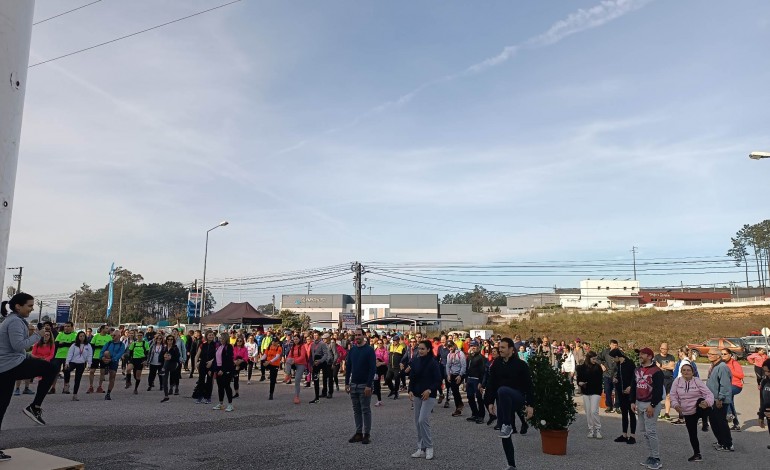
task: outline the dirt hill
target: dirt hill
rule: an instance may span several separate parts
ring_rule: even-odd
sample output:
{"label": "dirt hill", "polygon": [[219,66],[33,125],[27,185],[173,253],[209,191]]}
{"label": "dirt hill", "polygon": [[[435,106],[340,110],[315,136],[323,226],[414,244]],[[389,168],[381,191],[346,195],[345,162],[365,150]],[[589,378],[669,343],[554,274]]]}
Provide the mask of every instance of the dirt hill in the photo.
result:
{"label": "dirt hill", "polygon": [[710,337],[739,337],[748,335],[750,331],[770,326],[770,306],[760,307],[720,308],[674,311],[660,311],[648,310],[617,312],[570,313],[560,312],[550,316],[543,316],[530,320],[512,322],[509,327],[495,328],[496,333],[520,334],[523,338],[548,336],[552,339],[570,341],[574,341],[578,337],[595,345],[605,345],[613,338],[618,340],[623,347],[632,343],[637,347],[651,347],[656,352],[661,342],[667,341],[672,351],[688,343],[699,343]]}

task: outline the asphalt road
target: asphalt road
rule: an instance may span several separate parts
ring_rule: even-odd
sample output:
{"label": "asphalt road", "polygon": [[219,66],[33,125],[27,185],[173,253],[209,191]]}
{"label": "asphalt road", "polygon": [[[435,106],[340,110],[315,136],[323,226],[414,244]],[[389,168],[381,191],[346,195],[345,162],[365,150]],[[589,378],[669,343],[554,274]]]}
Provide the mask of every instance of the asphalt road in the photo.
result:
{"label": "asphalt road", "polygon": [[[346,443],[354,431],[350,401],[343,391],[317,405],[309,405],[312,389],[302,388],[302,405],[291,404],[293,386],[278,384],[274,401],[267,401],[267,382],[241,386],[241,398],[235,399],[236,412],[213,411],[210,406],[195,404],[189,397],[194,381],[183,378],[180,396],[161,404],[162,392],[146,392],[146,376],[138,397],[117,385],[111,401],[105,401],[102,395],[81,395],[81,402],[72,402],[69,395],[49,395],[44,404],[45,426],[36,425],[20,412],[31,400],[29,396],[14,397],[5,419],[0,441],[4,449],[23,446],[85,463],[87,469],[193,469],[298,468],[337,468],[341,466],[359,465],[379,469],[400,469],[412,464],[420,468],[464,469],[473,466],[488,468],[507,468],[499,439],[490,427],[464,421],[470,415],[467,405],[462,418],[451,418],[451,409],[436,408],[432,421],[436,458],[432,461],[416,461],[409,456],[415,449],[415,434],[408,398],[385,400],[385,406],[373,409],[374,429],[370,446]],[[620,432],[620,416],[601,413],[604,440],[587,439],[586,419],[581,413],[570,429],[567,457],[542,454],[538,432],[532,429],[526,436],[514,435],[518,469],[562,469],[568,466],[589,469],[640,469],[639,463],[647,456],[643,437],[635,446],[611,442]],[[744,392],[738,396],[737,405],[745,431],[734,434],[736,453],[718,453],[712,449],[713,433],[700,432],[704,462],[690,465],[686,460],[692,453],[685,427],[659,422],[663,465],[671,470],[691,466],[701,469],[746,468],[770,468],[760,463],[770,461],[770,434],[757,426],[758,398],[751,373]]]}

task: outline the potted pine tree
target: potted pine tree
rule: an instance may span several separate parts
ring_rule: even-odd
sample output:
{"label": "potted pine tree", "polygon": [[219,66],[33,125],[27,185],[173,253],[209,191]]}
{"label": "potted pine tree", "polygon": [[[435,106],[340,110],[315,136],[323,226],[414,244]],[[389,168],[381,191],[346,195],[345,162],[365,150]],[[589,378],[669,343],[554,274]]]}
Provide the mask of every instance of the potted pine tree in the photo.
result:
{"label": "potted pine tree", "polygon": [[532,378],[534,399],[533,408],[533,416],[528,420],[529,424],[540,431],[543,452],[552,455],[566,455],[568,428],[575,421],[577,410],[574,400],[574,389],[568,378],[558,370],[552,367],[547,356],[542,354],[533,354],[528,361]]}

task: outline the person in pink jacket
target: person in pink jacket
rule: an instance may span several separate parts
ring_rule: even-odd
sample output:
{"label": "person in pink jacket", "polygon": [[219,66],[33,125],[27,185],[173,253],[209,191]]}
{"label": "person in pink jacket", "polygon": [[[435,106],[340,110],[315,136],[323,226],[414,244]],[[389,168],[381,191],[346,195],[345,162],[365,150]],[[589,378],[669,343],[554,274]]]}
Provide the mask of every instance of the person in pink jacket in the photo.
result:
{"label": "person in pink jacket", "polygon": [[758,348],[756,352],[751,354],[747,357],[747,361],[754,366],[754,369],[758,387],[762,381],[764,375],[762,367],[763,364],[768,358],[765,348]]}
{"label": "person in pink jacket", "polygon": [[240,371],[246,369],[249,361],[248,350],[245,344],[245,340],[242,336],[238,336],[233,349],[234,351],[234,355],[235,371],[233,375],[233,387],[234,393],[233,398],[239,398],[239,377]]}
{"label": "person in pink jacket", "polygon": [[671,405],[677,412],[683,415],[694,455],[687,460],[691,462],[702,461],[697,433],[699,419],[708,415],[708,411],[715,401],[712,393],[700,378],[694,377],[693,366],[688,363],[683,363],[680,367],[679,375],[673,382],[670,395]]}

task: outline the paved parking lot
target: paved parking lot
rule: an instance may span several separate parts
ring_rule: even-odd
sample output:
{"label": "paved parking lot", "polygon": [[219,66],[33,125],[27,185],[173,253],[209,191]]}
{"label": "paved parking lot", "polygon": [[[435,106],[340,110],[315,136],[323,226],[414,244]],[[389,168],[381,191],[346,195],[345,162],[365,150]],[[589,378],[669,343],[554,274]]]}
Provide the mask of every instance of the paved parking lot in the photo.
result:
{"label": "paved parking lot", "polygon": [[[416,465],[420,468],[506,468],[500,441],[491,427],[465,422],[469,412],[467,406],[462,418],[451,418],[451,409],[436,408],[432,421],[436,460],[416,462],[409,457],[415,447],[415,436],[408,399],[387,400],[382,408],[373,408],[374,421],[373,442],[368,446],[346,443],[354,431],[350,402],[343,391],[317,405],[310,405],[311,389],[303,388],[302,405],[291,404],[293,386],[278,384],[275,401],[267,401],[267,382],[243,385],[233,413],[217,412],[188,398],[194,382],[186,378],[182,380],[181,395],[161,405],[162,392],[146,392],[145,385],[137,397],[121,386],[114,391],[112,401],[104,401],[103,395],[81,395],[81,402],[70,402],[70,396],[59,394],[48,396],[44,405],[46,426],[35,425],[20,412],[31,401],[30,397],[14,397],[0,435],[3,448],[23,446],[86,463],[87,469],[165,469],[316,468],[328,468],[360,464],[380,470]],[[542,455],[538,431],[531,430],[527,436],[514,435],[519,469],[562,469],[567,467],[591,469],[637,469],[646,456],[643,438],[634,446],[611,442],[620,432],[620,416],[602,414],[604,440],[586,439],[586,418],[581,414],[571,428],[567,457]],[[668,469],[695,467],[706,469],[746,467],[759,468],[770,459],[770,435],[756,426],[757,394],[752,386],[753,372],[737,402],[745,430],[734,434],[736,453],[718,453],[711,448],[713,433],[700,433],[704,463],[687,464],[691,452],[685,427],[660,422],[663,464]]]}

